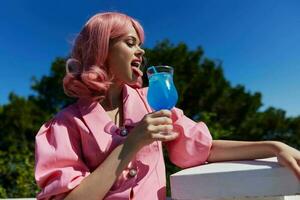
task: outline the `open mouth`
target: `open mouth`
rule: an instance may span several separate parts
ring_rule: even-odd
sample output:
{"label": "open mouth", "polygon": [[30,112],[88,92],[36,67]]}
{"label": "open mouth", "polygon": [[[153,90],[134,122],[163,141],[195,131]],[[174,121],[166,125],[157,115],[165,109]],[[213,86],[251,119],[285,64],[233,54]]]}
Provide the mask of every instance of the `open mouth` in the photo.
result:
{"label": "open mouth", "polygon": [[140,66],[140,62],[137,62],[135,61],[131,63],[132,68],[133,67],[135,67],[139,68]]}

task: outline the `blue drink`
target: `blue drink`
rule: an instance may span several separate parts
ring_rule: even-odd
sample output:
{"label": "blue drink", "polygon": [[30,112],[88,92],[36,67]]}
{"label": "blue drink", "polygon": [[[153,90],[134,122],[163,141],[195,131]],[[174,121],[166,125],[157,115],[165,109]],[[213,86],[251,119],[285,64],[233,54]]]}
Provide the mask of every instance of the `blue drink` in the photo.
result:
{"label": "blue drink", "polygon": [[176,104],[178,99],[178,96],[177,91],[173,82],[173,68],[166,66],[159,66],[155,67],[151,67],[147,70],[147,74],[149,79],[149,86],[147,98],[148,102],[152,109],[157,110],[165,109],[169,109],[173,108]]}

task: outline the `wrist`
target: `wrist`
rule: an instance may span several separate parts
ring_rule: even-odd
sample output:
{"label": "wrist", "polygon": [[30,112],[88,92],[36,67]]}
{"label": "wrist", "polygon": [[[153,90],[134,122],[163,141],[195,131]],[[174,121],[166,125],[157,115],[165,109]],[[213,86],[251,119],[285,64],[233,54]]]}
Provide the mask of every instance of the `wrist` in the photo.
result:
{"label": "wrist", "polygon": [[277,156],[279,153],[284,147],[284,143],[277,141],[267,141],[267,144],[268,142],[270,148],[270,152],[275,156]]}
{"label": "wrist", "polygon": [[130,152],[134,153],[138,152],[141,147],[140,146],[135,137],[130,136],[130,133],[129,135],[125,141],[124,144],[124,146],[128,152]]}

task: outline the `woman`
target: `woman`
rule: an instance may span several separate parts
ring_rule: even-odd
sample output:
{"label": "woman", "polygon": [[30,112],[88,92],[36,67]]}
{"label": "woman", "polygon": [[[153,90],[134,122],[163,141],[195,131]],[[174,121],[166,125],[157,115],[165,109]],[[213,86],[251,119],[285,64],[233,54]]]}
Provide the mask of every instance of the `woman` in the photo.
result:
{"label": "woman", "polygon": [[76,39],[71,57],[67,62],[67,71],[64,81],[64,90],[67,95],[78,98],[76,103],[62,110],[51,120],[42,126],[36,137],[36,162],[35,175],[37,183],[42,190],[38,195],[37,199],[139,199],[150,200],[166,198],[165,189],[166,180],[164,162],[162,152],[162,142],[166,145],[171,161],[178,166],[184,168],[200,165],[206,162],[263,158],[277,156],[279,162],[292,170],[300,180],[300,155],[299,151],[280,142],[271,141],[255,142],[246,142],[213,140],[204,122],[197,123],[184,116],[180,109],[164,110],[152,112],[146,100],[147,88],[141,88],[141,68],[144,51],[140,46],[144,39],[144,33],[140,24],[132,18],[120,13],[102,13],[94,16],[87,22]]}

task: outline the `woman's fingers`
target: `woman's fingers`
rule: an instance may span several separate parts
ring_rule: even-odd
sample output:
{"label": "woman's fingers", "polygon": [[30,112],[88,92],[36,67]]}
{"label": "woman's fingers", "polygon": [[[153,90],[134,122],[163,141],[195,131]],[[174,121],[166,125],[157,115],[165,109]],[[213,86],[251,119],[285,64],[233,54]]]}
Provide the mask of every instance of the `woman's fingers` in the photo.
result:
{"label": "woman's fingers", "polygon": [[171,118],[165,117],[158,117],[156,118],[151,118],[150,121],[151,124],[156,126],[160,125],[164,125],[171,124],[173,123]]}
{"label": "woman's fingers", "polygon": [[280,154],[279,155],[278,160],[281,165],[285,166],[291,170],[292,170],[294,174],[295,174],[299,181],[300,181],[300,167],[297,159],[294,158],[292,154],[291,156],[288,152],[284,152]]}
{"label": "woman's fingers", "polygon": [[146,143],[152,142],[156,140],[163,141],[168,141],[173,140],[178,137],[178,133],[173,133],[173,123],[171,117],[172,113],[168,110],[162,110],[155,112],[145,115],[145,116],[140,124],[141,132],[145,133],[141,137],[145,139]]}
{"label": "woman's fingers", "polygon": [[291,169],[297,177],[300,182],[300,167],[297,161],[293,159],[291,161],[290,160],[288,164],[289,166],[287,167],[291,168]]}
{"label": "woman's fingers", "polygon": [[171,124],[173,123],[171,117],[172,114],[171,111],[167,110],[159,110],[161,111],[154,112],[150,114],[149,113],[145,120],[148,123],[152,125],[159,126],[157,125]]}
{"label": "woman's fingers", "polygon": [[172,124],[168,124],[166,125],[161,125],[153,126],[153,125],[149,127],[149,132],[150,130],[151,134],[156,134],[161,132],[165,132],[167,133],[173,131],[173,126]]}
{"label": "woman's fingers", "polygon": [[161,111],[157,111],[149,114],[149,116],[153,118],[162,117],[167,117],[171,118],[172,113],[171,112],[170,110],[159,110]]}
{"label": "woman's fingers", "polygon": [[160,132],[162,133],[154,134],[152,135],[153,139],[165,142],[170,141],[171,141],[177,138],[179,134],[176,132],[172,132],[166,133]]}

